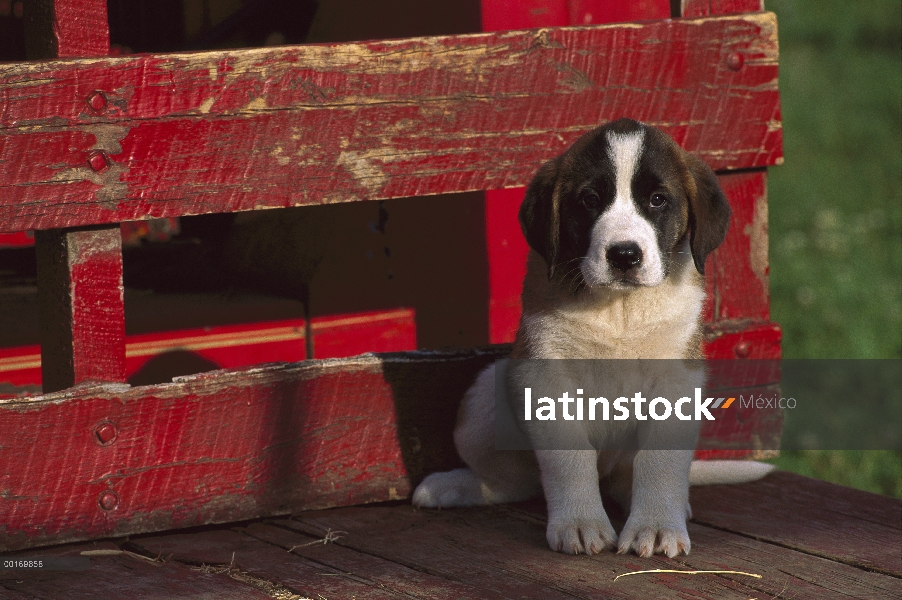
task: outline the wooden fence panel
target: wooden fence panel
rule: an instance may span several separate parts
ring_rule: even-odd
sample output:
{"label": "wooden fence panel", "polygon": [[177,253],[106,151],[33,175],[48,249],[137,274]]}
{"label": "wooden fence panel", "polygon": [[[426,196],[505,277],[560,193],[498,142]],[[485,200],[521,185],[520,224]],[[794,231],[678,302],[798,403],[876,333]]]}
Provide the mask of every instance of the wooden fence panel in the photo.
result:
{"label": "wooden fence panel", "polygon": [[[123,385],[88,386],[32,399],[0,400],[0,431],[4,432],[0,463],[8,467],[0,471],[1,551],[31,546],[248,519],[300,510],[406,498],[423,475],[459,465],[451,436],[458,403],[478,371],[510,350],[504,346],[472,351],[403,353],[263,366],[231,372],[215,372],[181,378],[169,384],[131,388]],[[757,410],[738,421],[738,409],[729,408],[711,431],[718,436],[702,438],[703,448],[725,444],[740,450],[780,429],[772,414]]]}
{"label": "wooden fence panel", "polygon": [[627,114],[662,128],[717,169],[761,167],[778,163],[781,155],[775,19],[771,13],[754,15],[375,42],[1,65],[0,141],[0,232],[226,211],[512,187],[526,184],[539,163],[559,153],[582,133],[607,120]]}

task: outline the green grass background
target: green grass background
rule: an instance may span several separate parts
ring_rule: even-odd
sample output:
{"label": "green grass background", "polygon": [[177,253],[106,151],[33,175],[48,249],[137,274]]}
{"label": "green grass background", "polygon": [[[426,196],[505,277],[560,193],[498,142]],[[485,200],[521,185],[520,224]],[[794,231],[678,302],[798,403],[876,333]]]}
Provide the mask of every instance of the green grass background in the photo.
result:
{"label": "green grass background", "polygon": [[[784,165],[769,170],[770,283],[772,319],[783,327],[783,353],[785,358],[902,358],[902,1],[894,0],[765,0],[765,8],[778,14],[780,49],[780,84],[784,125]],[[902,497],[902,453],[887,451],[787,451],[774,461],[780,468],[867,490]]]}

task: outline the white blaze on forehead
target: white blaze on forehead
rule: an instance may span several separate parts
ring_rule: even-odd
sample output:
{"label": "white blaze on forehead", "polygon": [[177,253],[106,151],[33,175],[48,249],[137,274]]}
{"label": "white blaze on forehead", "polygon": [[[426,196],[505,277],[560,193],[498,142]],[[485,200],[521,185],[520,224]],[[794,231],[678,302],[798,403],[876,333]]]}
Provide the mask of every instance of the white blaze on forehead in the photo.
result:
{"label": "white blaze on forehead", "polygon": [[609,144],[608,156],[613,166],[616,179],[616,200],[631,198],[631,182],[638,168],[644,136],[644,130],[625,134],[620,134],[608,131],[607,138]]}
{"label": "white blaze on forehead", "polygon": [[622,134],[611,132],[607,133],[608,155],[615,176],[615,191],[614,200],[592,227],[589,251],[580,266],[588,285],[612,285],[622,274],[615,273],[606,259],[608,249],[618,244],[635,243],[642,250],[642,263],[631,271],[628,278],[632,283],[642,285],[657,285],[663,281],[664,271],[656,233],[652,225],[640,212],[633,197],[632,182],[638,171],[643,148],[644,130]]}

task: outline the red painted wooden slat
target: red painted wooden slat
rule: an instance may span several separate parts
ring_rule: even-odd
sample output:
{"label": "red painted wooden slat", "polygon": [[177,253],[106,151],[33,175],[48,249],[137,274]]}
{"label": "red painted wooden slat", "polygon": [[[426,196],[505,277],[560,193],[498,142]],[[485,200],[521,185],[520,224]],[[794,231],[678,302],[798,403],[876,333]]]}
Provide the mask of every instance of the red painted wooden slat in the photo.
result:
{"label": "red painted wooden slat", "polygon": [[738,388],[731,388],[720,395],[738,398],[727,408],[714,414],[715,420],[702,422],[695,458],[704,459],[728,459],[773,457],[779,448],[783,423],[782,411],[778,409],[759,409],[752,407],[742,408],[739,401],[740,396],[747,398],[762,395],[766,397],[779,396],[779,385]]}
{"label": "red painted wooden slat", "polygon": [[[409,477],[454,464],[451,434],[456,405],[477,370],[498,354],[490,353],[444,353],[329,360],[297,365],[264,367],[232,374],[212,373],[177,383],[150,387],[78,389],[42,400],[0,401],[0,431],[5,431],[0,463],[17,467],[0,471],[0,512],[3,516],[2,550],[37,544],[230,521],[288,512],[292,508],[334,506],[405,497],[410,491]],[[98,437],[109,422],[114,436]]]}
{"label": "red painted wooden slat", "polygon": [[[627,114],[658,125],[719,169],[774,164],[781,155],[774,15],[763,15],[651,23],[351,44],[2,65],[4,113],[0,116],[0,232],[285,205],[381,198],[525,185],[541,161],[558,153],[583,132],[605,120]],[[107,95],[99,114],[89,103],[98,89]],[[745,57],[744,67],[732,71],[727,58],[738,53]]]}
{"label": "red painted wooden slat", "polygon": [[[298,510],[405,498],[419,476],[457,464],[451,434],[459,401],[478,370],[506,350],[497,349],[452,353],[410,353],[259,367],[237,372],[212,372],[164,385],[130,388],[126,386],[87,387],[33,399],[0,400],[0,431],[4,432],[0,463],[16,467],[0,471],[0,511],[5,529],[0,530],[0,550],[254,518]],[[717,435],[737,448],[748,447],[753,437],[774,431],[762,414],[746,415],[738,426],[729,418]]]}
{"label": "red painted wooden slat", "polygon": [[[292,320],[240,325],[230,325],[128,336],[126,340],[126,376],[131,377],[155,356],[174,351],[188,351],[214,363],[218,368],[231,369],[269,362],[291,362],[305,360],[304,320]],[[413,311],[406,309],[391,311],[314,318],[312,323],[317,356],[321,358],[335,358],[351,356],[363,352],[389,352],[416,349],[416,332]],[[753,359],[778,359],[780,355],[781,328],[773,323],[728,322],[707,325],[703,341],[703,354],[710,359],[748,358]],[[0,349],[0,382],[17,386],[41,384],[40,348],[35,346]]]}
{"label": "red painted wooden slat", "polygon": [[417,349],[415,316],[412,310],[403,308],[392,311],[376,312],[364,314],[346,314],[311,319],[315,358],[345,358],[368,352],[387,352]]}
{"label": "red painted wooden slat", "polygon": [[682,0],[682,16],[687,18],[716,15],[746,13],[760,11],[764,11],[764,2],[761,0]]}

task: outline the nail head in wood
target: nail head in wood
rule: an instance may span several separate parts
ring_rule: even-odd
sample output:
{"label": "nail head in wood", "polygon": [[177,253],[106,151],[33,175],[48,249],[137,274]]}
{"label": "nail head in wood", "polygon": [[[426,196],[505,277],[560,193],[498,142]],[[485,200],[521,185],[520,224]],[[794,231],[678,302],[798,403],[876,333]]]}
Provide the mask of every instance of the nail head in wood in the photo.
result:
{"label": "nail head in wood", "polygon": [[108,163],[106,155],[103,151],[98,151],[91,154],[88,158],[88,163],[92,170],[96,172],[104,172],[108,167]]}
{"label": "nail head in wood", "polygon": [[743,55],[737,52],[734,52],[729,55],[727,59],[727,64],[728,68],[734,71],[739,71],[744,64],[744,59]]}
{"label": "nail head in wood", "polygon": [[101,493],[99,500],[99,504],[102,509],[106,511],[111,511],[116,509],[119,504],[119,500],[118,495],[114,492],[109,490]]}
{"label": "nail head in wood", "polygon": [[118,433],[114,424],[109,422],[102,422],[95,427],[95,434],[97,439],[101,445],[109,445],[113,443],[117,437]]}
{"label": "nail head in wood", "polygon": [[106,107],[107,103],[106,97],[104,93],[100,91],[94,91],[87,99],[87,103],[94,111],[99,112],[103,111]]}
{"label": "nail head in wood", "polygon": [[734,349],[736,356],[740,358],[745,358],[749,356],[751,351],[751,346],[749,342],[745,341],[740,341],[742,342],[737,343]]}

